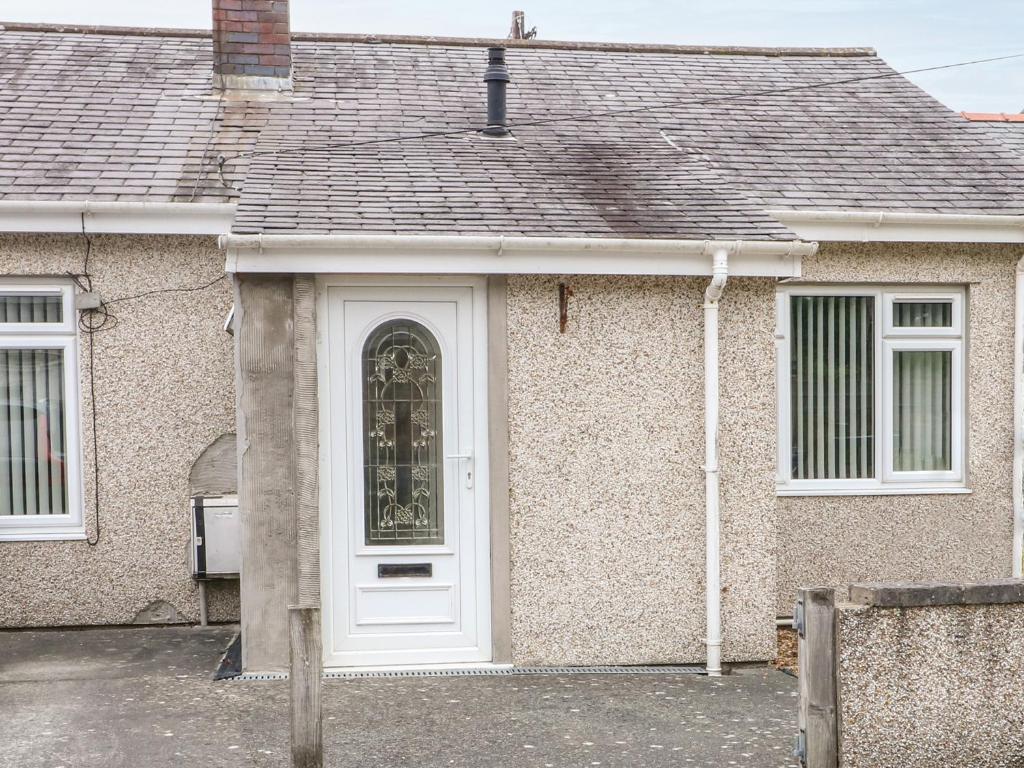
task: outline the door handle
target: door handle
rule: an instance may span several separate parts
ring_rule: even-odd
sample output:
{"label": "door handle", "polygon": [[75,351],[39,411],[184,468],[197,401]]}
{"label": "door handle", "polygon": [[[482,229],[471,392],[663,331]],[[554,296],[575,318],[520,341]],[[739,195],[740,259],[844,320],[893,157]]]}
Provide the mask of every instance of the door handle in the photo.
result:
{"label": "door handle", "polygon": [[473,455],[470,451],[469,453],[447,455],[445,459],[463,461],[467,462],[466,471],[466,489],[473,489]]}

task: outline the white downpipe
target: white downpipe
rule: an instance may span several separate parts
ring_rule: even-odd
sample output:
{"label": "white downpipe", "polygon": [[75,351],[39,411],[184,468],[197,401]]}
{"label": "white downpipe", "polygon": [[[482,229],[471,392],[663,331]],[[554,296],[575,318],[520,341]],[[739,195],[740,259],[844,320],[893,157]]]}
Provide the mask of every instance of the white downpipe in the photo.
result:
{"label": "white downpipe", "polygon": [[1016,270],[1014,347],[1013,454],[1013,464],[1012,489],[1013,511],[1012,574],[1015,578],[1022,578],[1024,551],[1024,256],[1018,262]]}
{"label": "white downpipe", "polygon": [[712,279],[705,291],[704,312],[705,429],[706,585],[707,636],[706,641],[706,671],[709,676],[721,676],[721,648],[722,644],[720,550],[720,510],[719,506],[720,488],[718,436],[719,424],[719,302],[728,279],[728,251],[722,248],[714,250]]}

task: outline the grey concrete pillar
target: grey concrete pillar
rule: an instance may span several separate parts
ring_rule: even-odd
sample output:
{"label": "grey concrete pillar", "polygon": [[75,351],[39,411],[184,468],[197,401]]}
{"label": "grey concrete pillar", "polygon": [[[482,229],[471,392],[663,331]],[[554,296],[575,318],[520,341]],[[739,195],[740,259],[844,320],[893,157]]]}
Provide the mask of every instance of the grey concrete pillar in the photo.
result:
{"label": "grey concrete pillar", "polygon": [[293,316],[293,281],[291,276],[240,276],[236,278],[235,315],[239,496],[242,531],[241,613],[243,669],[249,672],[286,671],[289,667],[289,605],[297,603],[296,550],[296,478],[293,436],[294,337]]}

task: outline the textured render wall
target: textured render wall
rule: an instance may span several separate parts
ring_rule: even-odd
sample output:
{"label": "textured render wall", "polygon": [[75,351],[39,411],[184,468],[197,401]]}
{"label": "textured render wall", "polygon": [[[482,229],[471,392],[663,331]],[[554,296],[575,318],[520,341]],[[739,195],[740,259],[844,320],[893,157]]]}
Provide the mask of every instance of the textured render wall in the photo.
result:
{"label": "textured render wall", "polygon": [[968,285],[968,483],[971,495],[828,497],[783,497],[779,499],[780,550],[777,604],[778,614],[791,615],[797,587],[841,584],[862,581],[976,580],[1010,575],[1012,536],[1012,465],[1013,341],[1015,265],[1024,252],[1021,246],[920,244],[824,244],[816,257],[802,262],[805,281],[962,284]]}
{"label": "textured render wall", "polygon": [[[508,318],[512,649],[516,664],[560,664],[698,662],[704,659],[703,290],[707,280],[616,277],[565,277],[573,291],[566,334],[558,332],[558,278],[518,276],[508,280]],[[724,651],[726,660],[767,659],[773,651],[776,529],[774,489],[774,286],[770,280],[730,280],[721,308]]]}
{"label": "textured render wall", "polygon": [[[166,620],[198,620],[198,593],[189,576],[189,473],[192,463],[217,436],[234,430],[234,385],[231,337],[223,331],[223,323],[232,301],[230,284],[226,281],[201,292],[157,295],[116,305],[117,327],[95,335],[95,379],[99,446],[101,542],[94,548],[83,542],[0,542],[0,570],[5,582],[0,594],[0,625],[9,627],[133,622],[137,614],[156,600],[169,603],[147,613]],[[106,300],[161,288],[200,285],[223,273],[223,257],[214,238],[94,235],[90,266],[94,286]],[[0,240],[0,275],[56,275],[81,271],[86,247],[81,236],[1,235]],[[95,536],[91,407],[87,375],[88,341],[82,338],[80,359],[85,518],[90,536]],[[210,589],[210,620],[232,620],[238,617],[238,585],[229,582]]]}
{"label": "textured render wall", "polygon": [[968,605],[904,608],[879,608],[839,604],[837,610],[840,738],[840,765],[844,768],[876,768],[883,766],[926,768],[939,765],[990,768],[1024,765],[1024,622],[1024,603],[1000,605]]}

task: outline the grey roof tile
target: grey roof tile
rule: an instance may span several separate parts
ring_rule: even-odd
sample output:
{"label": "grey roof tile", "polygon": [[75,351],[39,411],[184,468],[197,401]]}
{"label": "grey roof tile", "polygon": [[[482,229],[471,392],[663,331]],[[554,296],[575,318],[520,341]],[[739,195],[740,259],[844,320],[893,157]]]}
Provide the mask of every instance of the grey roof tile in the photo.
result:
{"label": "grey roof tile", "polygon": [[[239,201],[236,232],[447,232],[597,236],[787,239],[793,235],[763,212],[772,207],[878,209],[971,213],[1024,213],[1024,159],[1014,141],[964,120],[899,76],[877,57],[842,51],[813,55],[781,50],[761,54],[610,50],[551,44],[511,48],[509,107],[517,141],[489,141],[473,134],[381,144],[381,139],[481,127],[484,107],[484,47],[407,41],[378,43],[296,36],[294,100],[277,102],[220,101],[210,91],[211,41],[192,33],[147,34],[0,30],[0,197]],[[665,107],[643,112],[530,127],[528,123],[659,104]],[[222,179],[215,158],[225,157]],[[828,85],[863,76],[862,82]]]}
{"label": "grey roof tile", "polygon": [[1020,115],[1021,119],[1010,121],[1005,120],[997,121],[980,121],[976,123],[987,131],[991,137],[1013,150],[1024,156],[1024,115]]}

